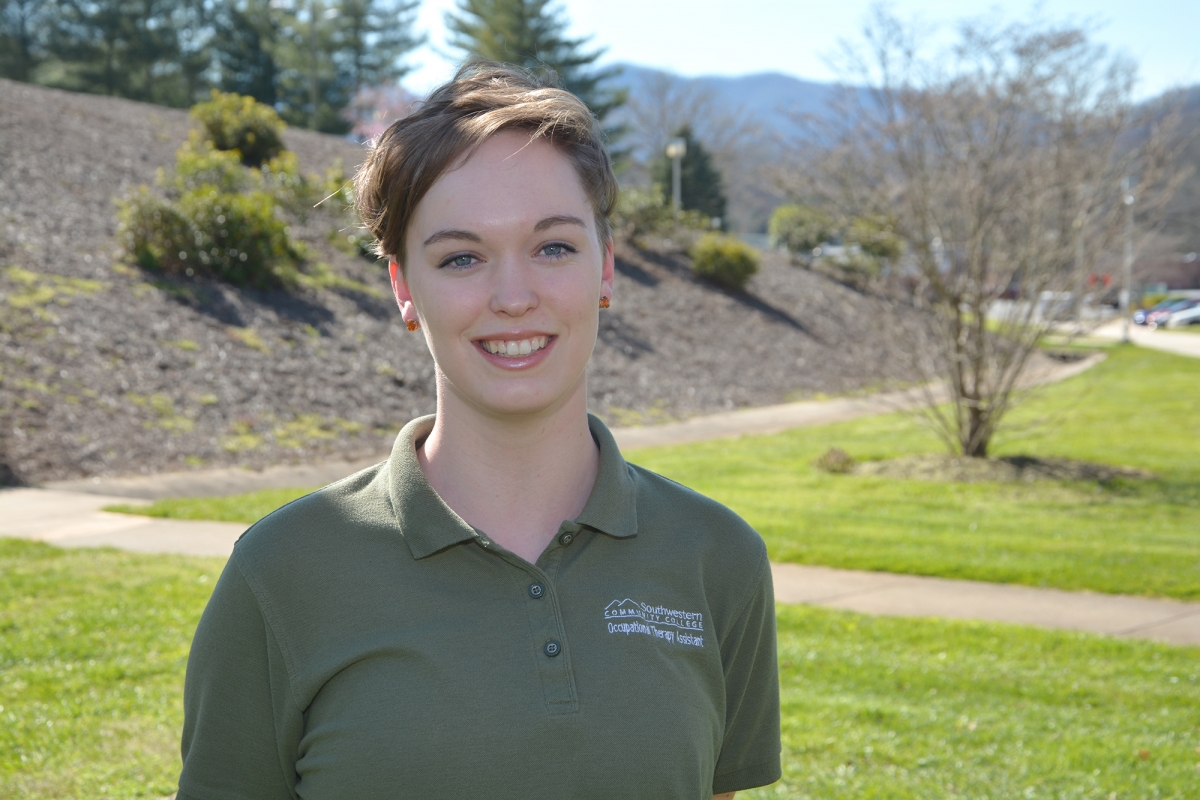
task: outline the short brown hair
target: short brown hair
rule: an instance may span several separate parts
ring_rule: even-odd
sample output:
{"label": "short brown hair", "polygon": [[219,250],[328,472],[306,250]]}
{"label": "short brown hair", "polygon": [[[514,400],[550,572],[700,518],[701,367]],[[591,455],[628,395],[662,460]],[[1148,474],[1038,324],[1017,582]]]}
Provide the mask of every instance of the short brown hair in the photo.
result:
{"label": "short brown hair", "polygon": [[479,60],[462,65],[453,79],[435,90],[414,113],[392,124],[374,144],[354,180],[356,206],[366,227],[376,237],[376,254],[393,257],[403,266],[406,231],[418,204],[440,175],[465,154],[470,155],[485,139],[504,129],[528,130],[532,139],[544,136],[573,163],[593,210],[601,243],[611,240],[610,217],[617,201],[618,188],[598,122],[580,98],[555,85],[551,76],[541,77],[512,66]]}

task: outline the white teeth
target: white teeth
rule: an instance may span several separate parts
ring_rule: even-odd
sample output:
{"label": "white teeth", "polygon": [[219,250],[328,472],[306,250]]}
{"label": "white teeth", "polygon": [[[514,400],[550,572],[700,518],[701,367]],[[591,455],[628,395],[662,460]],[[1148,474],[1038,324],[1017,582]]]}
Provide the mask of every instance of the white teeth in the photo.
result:
{"label": "white teeth", "polygon": [[490,340],[482,342],[483,349],[492,354],[511,357],[526,356],[547,346],[548,342],[548,336],[538,336],[527,339],[503,341],[499,340]]}

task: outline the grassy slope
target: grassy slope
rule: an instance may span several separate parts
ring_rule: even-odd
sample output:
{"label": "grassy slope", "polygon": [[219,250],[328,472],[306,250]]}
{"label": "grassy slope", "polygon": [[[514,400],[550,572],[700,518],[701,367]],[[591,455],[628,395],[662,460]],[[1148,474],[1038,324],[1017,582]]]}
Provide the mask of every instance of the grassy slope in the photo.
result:
{"label": "grassy slope", "polygon": [[1052,455],[1146,468],[1160,476],[1156,480],[1134,483],[953,484],[827,475],[810,466],[828,447],[839,446],[861,461],[938,450],[934,436],[910,418],[891,415],[761,437],[641,450],[629,458],[728,504],[761,531],[775,560],[1076,589],[1200,599],[1200,361],[1134,348],[1115,348],[1108,360],[1078,378],[1048,388],[1013,414],[1014,428],[1023,438],[999,442],[995,454]]}
{"label": "grassy slope", "polygon": [[[1065,798],[1185,798],[1195,787],[1200,732],[1194,712],[1200,701],[1199,650],[1002,625],[868,617],[823,609],[781,607],[778,615],[784,723],[784,781],[750,796],[804,798],[1060,797]],[[171,792],[177,777],[182,682],[188,643],[220,568],[220,560],[55,548],[39,543],[0,539],[0,708],[0,797],[53,798],[160,797]]]}

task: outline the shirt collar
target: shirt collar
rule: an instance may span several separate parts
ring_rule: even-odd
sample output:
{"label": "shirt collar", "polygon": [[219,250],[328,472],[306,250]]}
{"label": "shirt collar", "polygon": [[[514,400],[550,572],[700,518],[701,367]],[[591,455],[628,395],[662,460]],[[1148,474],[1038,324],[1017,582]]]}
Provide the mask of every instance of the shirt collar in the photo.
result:
{"label": "shirt collar", "polygon": [[[389,489],[392,504],[402,534],[414,558],[420,559],[453,545],[475,538],[479,533],[450,509],[427,481],[416,454],[416,445],[430,434],[436,417],[429,415],[412,420],[399,432],[388,461],[391,479]],[[596,481],[583,511],[575,522],[617,538],[633,537],[637,533],[636,491],[629,466],[622,457],[614,439],[602,421],[589,413],[588,418],[589,429],[600,450],[600,465]]]}
{"label": "shirt collar", "polygon": [[616,538],[625,538],[635,536],[637,532],[636,491],[630,467],[622,456],[612,434],[598,417],[588,414],[588,422],[590,431],[600,450],[600,464],[596,481],[583,511],[576,522]]}

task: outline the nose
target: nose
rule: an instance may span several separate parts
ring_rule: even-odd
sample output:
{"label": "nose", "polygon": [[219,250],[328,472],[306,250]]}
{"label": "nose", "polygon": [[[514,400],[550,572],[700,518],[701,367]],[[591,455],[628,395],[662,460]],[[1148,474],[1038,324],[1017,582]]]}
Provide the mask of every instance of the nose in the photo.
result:
{"label": "nose", "polygon": [[504,257],[495,264],[490,309],[495,313],[502,314],[512,317],[520,317],[537,307],[539,301],[535,281],[534,267],[518,257]]}

